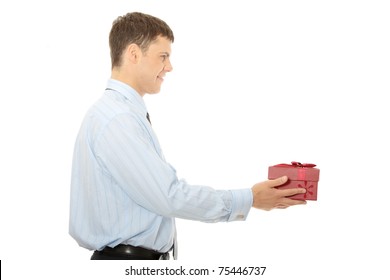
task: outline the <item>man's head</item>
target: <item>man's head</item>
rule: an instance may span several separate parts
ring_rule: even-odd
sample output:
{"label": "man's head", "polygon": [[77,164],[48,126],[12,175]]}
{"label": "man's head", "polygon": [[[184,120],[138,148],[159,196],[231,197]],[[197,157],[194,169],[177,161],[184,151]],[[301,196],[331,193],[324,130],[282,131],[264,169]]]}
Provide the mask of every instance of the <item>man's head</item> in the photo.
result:
{"label": "man's head", "polygon": [[114,22],[109,37],[113,77],[127,83],[141,94],[159,92],[161,83],[166,72],[170,72],[172,69],[169,58],[171,50],[170,46],[174,39],[173,33],[169,26],[163,21],[153,16],[137,12],[118,17]]}

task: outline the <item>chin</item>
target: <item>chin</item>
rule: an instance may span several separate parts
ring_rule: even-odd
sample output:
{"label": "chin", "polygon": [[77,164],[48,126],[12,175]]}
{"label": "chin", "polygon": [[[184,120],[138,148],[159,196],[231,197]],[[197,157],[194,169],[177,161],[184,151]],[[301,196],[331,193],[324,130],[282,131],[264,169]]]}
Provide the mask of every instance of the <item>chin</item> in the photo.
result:
{"label": "chin", "polygon": [[154,89],[149,92],[149,94],[156,94],[160,92],[160,88],[156,89]]}

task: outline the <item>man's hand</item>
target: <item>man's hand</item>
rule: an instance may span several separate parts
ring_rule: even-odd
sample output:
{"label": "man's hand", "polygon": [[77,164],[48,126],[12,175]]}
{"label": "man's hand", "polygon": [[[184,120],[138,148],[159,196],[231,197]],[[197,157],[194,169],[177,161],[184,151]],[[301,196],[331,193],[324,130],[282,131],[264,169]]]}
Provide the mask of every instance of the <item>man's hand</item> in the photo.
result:
{"label": "man's hand", "polygon": [[271,210],[275,208],[279,208],[283,209],[293,205],[306,204],[306,200],[298,200],[287,198],[290,196],[301,193],[305,193],[307,189],[301,188],[296,188],[280,190],[274,187],[282,185],[288,181],[287,175],[273,180],[270,180],[255,184],[252,188],[253,196],[253,207],[258,209],[267,210]]}

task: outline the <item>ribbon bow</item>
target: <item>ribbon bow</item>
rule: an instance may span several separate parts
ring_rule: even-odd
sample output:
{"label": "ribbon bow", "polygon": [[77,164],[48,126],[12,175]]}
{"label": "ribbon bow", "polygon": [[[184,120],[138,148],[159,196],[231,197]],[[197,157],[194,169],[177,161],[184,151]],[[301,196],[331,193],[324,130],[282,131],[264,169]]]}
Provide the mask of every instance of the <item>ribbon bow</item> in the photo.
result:
{"label": "ribbon bow", "polygon": [[290,166],[304,168],[312,168],[316,166],[315,164],[309,163],[303,163],[292,161],[291,164],[279,164],[275,166],[283,166],[288,167]]}

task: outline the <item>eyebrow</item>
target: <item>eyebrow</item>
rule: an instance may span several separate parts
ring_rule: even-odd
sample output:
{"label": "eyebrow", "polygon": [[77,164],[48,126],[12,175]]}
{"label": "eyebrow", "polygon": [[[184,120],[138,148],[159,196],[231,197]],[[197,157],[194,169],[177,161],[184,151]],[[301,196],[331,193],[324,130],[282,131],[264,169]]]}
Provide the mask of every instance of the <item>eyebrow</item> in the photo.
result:
{"label": "eyebrow", "polygon": [[170,53],[166,52],[160,52],[160,54],[163,54],[167,56],[168,58],[170,55]]}

